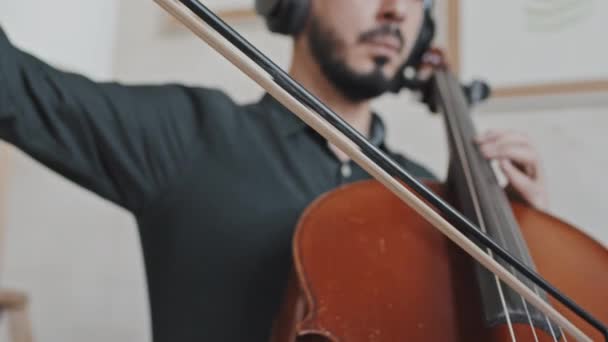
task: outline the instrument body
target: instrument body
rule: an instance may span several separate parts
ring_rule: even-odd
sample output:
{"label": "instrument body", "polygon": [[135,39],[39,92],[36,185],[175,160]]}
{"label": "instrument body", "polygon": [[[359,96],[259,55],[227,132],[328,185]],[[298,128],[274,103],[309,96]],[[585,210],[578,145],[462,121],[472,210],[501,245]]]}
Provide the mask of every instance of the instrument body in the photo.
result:
{"label": "instrument body", "polygon": [[[365,181],[342,187],[321,197],[308,208],[301,218],[294,239],[294,276],[290,281],[283,307],[275,325],[273,341],[345,341],[350,342],[393,341],[512,341],[505,324],[489,327],[484,322],[479,287],[476,280],[474,263],[470,257],[429,225],[426,221],[375,181]],[[576,228],[556,218],[517,202],[510,202],[539,273],[601,320],[608,321],[608,250]],[[600,341],[601,335],[553,300],[556,308],[595,340]],[[518,341],[534,341],[530,326],[517,323],[514,328]],[[453,188],[440,184],[427,184],[446,199],[455,199]],[[551,335],[537,329],[538,341],[554,341]]]}

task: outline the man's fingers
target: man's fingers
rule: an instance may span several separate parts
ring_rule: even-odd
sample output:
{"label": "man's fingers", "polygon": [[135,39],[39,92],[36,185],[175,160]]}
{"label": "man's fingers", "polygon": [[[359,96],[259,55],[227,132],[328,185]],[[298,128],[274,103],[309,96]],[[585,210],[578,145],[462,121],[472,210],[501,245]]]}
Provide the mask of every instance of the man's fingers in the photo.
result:
{"label": "man's fingers", "polygon": [[542,187],[531,178],[515,166],[508,160],[501,160],[500,165],[501,169],[509,182],[512,189],[519,194],[522,198],[535,207],[539,209],[546,209],[548,206],[548,200],[546,194],[542,191]]}
{"label": "man's fingers", "polygon": [[514,143],[528,143],[529,140],[527,136],[519,132],[513,131],[489,130],[477,136],[474,140],[479,144],[490,143],[495,142],[506,141],[506,142],[510,141]]}
{"label": "man's fingers", "polygon": [[501,132],[492,130],[489,130],[475,137],[475,141],[479,144],[486,143],[496,140],[501,134]]}
{"label": "man's fingers", "polygon": [[491,133],[491,131],[487,131],[485,132],[480,134],[473,138],[476,143],[482,143],[490,139],[489,136]]}
{"label": "man's fingers", "polygon": [[530,204],[541,209],[546,209],[548,206],[548,197],[544,188],[543,176],[540,167],[539,156],[526,135],[520,133],[509,131],[497,131],[491,130],[482,134],[475,138],[475,142],[478,146],[480,152],[485,158],[490,159],[498,160],[500,167],[510,184],[510,188],[517,193]]}
{"label": "man's fingers", "polygon": [[523,134],[518,132],[506,131],[489,131],[475,138],[475,142],[480,145],[506,144],[513,144],[530,145],[530,140],[527,136]]}
{"label": "man's fingers", "polygon": [[520,192],[519,189],[525,189],[530,187],[534,185],[532,179],[518,168],[513,165],[509,160],[504,159],[500,161],[500,165],[501,169],[504,173],[510,184]]}
{"label": "man's fingers", "polygon": [[[485,145],[480,147],[480,151],[485,158],[490,159],[506,159],[511,160],[518,164],[522,165],[527,171],[531,171],[535,170],[538,159],[536,152],[530,146],[514,145]],[[527,172],[531,177],[533,172],[532,172]]]}
{"label": "man's fingers", "polygon": [[517,163],[535,163],[537,159],[536,153],[529,140],[525,135],[513,132],[501,132],[489,131],[485,134],[480,136],[476,141],[482,154],[489,159],[513,159],[518,158]]}

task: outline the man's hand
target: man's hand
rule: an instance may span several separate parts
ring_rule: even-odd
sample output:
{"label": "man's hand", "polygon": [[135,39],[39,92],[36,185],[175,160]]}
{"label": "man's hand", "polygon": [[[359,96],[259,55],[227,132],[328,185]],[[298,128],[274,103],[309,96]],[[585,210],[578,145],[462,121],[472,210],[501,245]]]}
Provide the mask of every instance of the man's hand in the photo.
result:
{"label": "man's hand", "polygon": [[489,159],[494,159],[498,160],[500,167],[510,184],[509,189],[521,197],[531,205],[537,209],[546,210],[548,207],[548,196],[545,185],[545,179],[542,171],[538,154],[531,144],[530,140],[524,134],[507,131],[489,131],[477,137],[476,141],[483,156]]}

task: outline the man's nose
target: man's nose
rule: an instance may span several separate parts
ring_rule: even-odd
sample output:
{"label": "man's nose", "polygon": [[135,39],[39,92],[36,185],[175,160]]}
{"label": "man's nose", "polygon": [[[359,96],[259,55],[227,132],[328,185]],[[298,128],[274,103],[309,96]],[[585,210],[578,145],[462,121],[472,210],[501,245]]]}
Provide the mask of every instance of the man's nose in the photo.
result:
{"label": "man's nose", "polygon": [[405,20],[407,11],[408,3],[412,1],[418,1],[416,0],[381,0],[381,6],[379,12],[379,19],[386,22],[395,22],[399,23]]}

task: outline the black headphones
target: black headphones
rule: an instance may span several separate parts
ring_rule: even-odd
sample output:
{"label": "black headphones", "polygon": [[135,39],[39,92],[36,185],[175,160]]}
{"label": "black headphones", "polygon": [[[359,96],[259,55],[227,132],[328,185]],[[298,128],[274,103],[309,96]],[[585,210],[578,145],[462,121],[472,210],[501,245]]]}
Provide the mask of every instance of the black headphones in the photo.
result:
{"label": "black headphones", "polygon": [[[255,6],[257,13],[264,17],[268,28],[273,32],[288,35],[293,35],[298,33],[304,28],[310,12],[311,0],[255,0]],[[432,11],[434,0],[424,0],[424,17],[420,33],[407,61],[406,67],[415,67],[420,63],[424,53],[430,48],[435,32],[435,24],[432,15]]]}
{"label": "black headphones", "polygon": [[267,26],[272,32],[288,35],[298,34],[303,29],[310,12],[311,0],[256,0],[255,3],[256,12],[260,15],[265,18]]}

